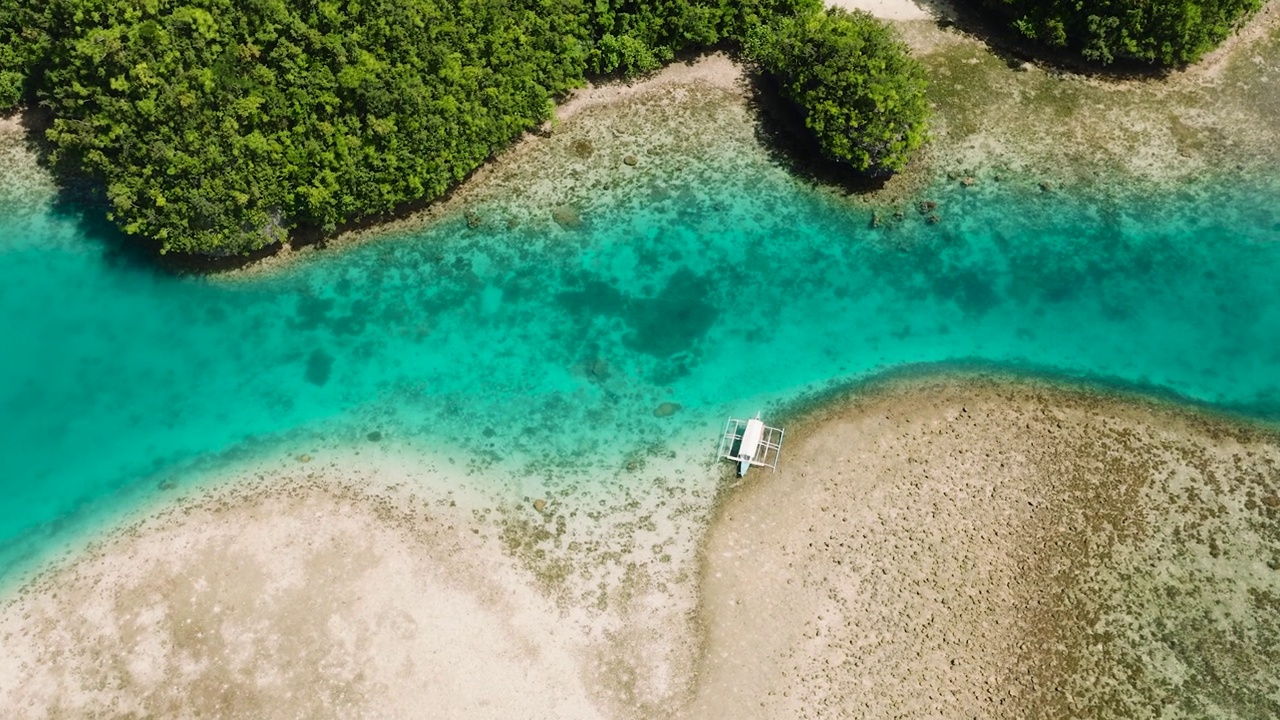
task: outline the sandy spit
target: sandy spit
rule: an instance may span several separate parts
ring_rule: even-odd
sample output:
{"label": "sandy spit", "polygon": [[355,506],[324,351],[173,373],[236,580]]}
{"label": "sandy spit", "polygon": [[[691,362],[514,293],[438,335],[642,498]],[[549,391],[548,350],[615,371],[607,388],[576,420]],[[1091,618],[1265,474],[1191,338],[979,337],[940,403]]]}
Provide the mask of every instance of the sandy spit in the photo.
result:
{"label": "sandy spit", "polygon": [[705,542],[701,613],[708,638],[691,717],[776,718],[1275,717],[1280,710],[1275,638],[1280,631],[1280,443],[1274,433],[1252,431],[1170,408],[993,380],[938,380],[907,384],[836,404],[794,425],[785,468],[750,479],[722,505]]}
{"label": "sandy spit", "polygon": [[[1275,434],[1166,407],[980,377],[887,383],[791,421],[783,469],[732,485],[723,472],[689,476],[686,490],[644,479],[649,495],[602,480],[593,495],[502,501],[471,489],[503,483],[374,453],[322,455],[229,477],[221,491],[185,494],[17,592],[0,605],[0,705],[14,718],[157,716],[250,718],[447,717],[468,718],[1143,717],[1164,706],[1171,717],[1274,717],[1280,709],[1275,651],[1280,621],[1280,443]],[[649,548],[668,541],[662,561]]]}
{"label": "sandy spit", "polygon": [[408,494],[387,489],[384,480],[410,480],[403,468],[384,467],[381,478],[359,467],[336,472],[299,463],[293,473],[248,476],[220,492],[186,497],[93,547],[85,557],[23,589],[0,614],[0,704],[6,717],[231,717],[242,718],[405,717],[472,717],[599,718],[584,686],[583,635],[569,628],[527,572],[475,525],[461,479],[437,477]]}

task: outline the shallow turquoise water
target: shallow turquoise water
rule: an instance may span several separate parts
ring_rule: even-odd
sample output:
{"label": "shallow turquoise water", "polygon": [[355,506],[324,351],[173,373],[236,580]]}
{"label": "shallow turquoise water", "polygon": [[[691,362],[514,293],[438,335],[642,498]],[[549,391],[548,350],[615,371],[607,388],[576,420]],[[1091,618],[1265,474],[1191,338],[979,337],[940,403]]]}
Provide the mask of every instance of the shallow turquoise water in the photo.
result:
{"label": "shallow turquoise water", "polygon": [[[1038,193],[1030,182],[933,189],[942,221],[933,226],[913,208],[881,229],[868,227],[868,215],[777,176],[744,179],[725,172],[720,178],[637,182],[630,200],[587,211],[583,229],[515,228],[497,220],[472,230],[460,218],[318,258],[272,277],[238,283],[167,275],[119,252],[117,241],[85,219],[39,202],[11,199],[0,214],[0,402],[0,574],[70,518],[92,516],[109,498],[177,472],[194,461],[302,431],[358,441],[372,431],[535,463],[614,462],[638,448],[682,437],[706,437],[710,453],[725,413],[744,413],[840,382],[921,363],[962,363],[1136,387],[1265,419],[1280,414],[1280,187],[1235,179],[1201,183],[1153,197],[1102,192]],[[670,400],[685,408],[671,418],[654,417],[653,408]]]}

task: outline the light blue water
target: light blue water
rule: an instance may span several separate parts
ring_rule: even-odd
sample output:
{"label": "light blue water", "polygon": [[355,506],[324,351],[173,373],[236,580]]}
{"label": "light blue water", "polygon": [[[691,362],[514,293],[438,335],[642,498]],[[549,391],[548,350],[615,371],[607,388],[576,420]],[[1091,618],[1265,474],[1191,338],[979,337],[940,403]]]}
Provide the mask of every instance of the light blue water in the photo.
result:
{"label": "light blue water", "polygon": [[[932,189],[943,222],[932,226],[912,207],[891,227],[869,228],[867,211],[852,209],[780,176],[745,178],[726,172],[696,179],[638,181],[630,200],[587,212],[582,230],[490,224],[474,230],[455,217],[422,231],[327,254],[271,277],[240,283],[168,275],[119,254],[116,241],[84,219],[29,200],[9,200],[0,217],[0,573],[70,517],[92,515],[102,499],[205,457],[293,432],[315,430],[356,441],[372,431],[540,463],[607,462],[646,444],[697,434],[713,443],[725,412],[744,413],[821,387],[914,364],[963,362],[1145,388],[1263,418],[1280,417],[1280,188],[1259,181],[1219,180],[1156,196],[1035,192],[1032,182]],[[685,407],[673,417],[655,418],[653,408],[669,400]]]}

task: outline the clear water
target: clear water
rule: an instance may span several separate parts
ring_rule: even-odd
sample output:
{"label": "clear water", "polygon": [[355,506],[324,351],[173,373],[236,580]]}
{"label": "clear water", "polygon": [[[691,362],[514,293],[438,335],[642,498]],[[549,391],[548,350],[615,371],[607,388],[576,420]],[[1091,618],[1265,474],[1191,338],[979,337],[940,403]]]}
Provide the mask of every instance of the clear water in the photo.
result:
{"label": "clear water", "polygon": [[[370,431],[538,463],[612,462],[643,445],[699,436],[713,446],[724,414],[752,411],[827,386],[917,364],[965,363],[1142,388],[1262,418],[1280,417],[1280,189],[1261,181],[1215,180],[1147,196],[1100,190],[1041,193],[1029,182],[932,189],[942,221],[933,226],[915,209],[879,228],[869,228],[868,214],[777,175],[750,178],[728,172],[695,179],[654,181],[584,215],[584,228],[486,226],[471,230],[459,216],[418,231],[327,254],[270,277],[241,282],[168,275],[119,251],[119,243],[101,224],[38,199],[10,197],[0,215],[0,574],[71,517],[91,516],[106,499],[204,458],[302,431],[360,440]],[[669,418],[653,414],[664,401],[683,406]]]}

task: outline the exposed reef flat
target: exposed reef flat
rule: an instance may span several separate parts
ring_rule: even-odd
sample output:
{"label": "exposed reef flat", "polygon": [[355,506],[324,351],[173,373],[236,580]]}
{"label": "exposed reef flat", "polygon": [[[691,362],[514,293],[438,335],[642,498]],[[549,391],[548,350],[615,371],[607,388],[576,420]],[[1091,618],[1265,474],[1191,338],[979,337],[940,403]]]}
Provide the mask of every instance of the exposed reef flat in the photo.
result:
{"label": "exposed reef flat", "polygon": [[[646,498],[627,485],[596,479],[596,494],[530,499],[497,482],[412,465],[405,456],[319,452],[315,458],[247,472],[219,491],[191,494],[12,595],[0,612],[0,703],[23,717],[216,714],[223,717],[412,717],[431,706],[443,717],[1144,717],[1166,710],[1175,716],[1272,717],[1280,708],[1274,654],[1280,635],[1280,444],[1273,433],[1166,407],[980,377],[884,384],[793,421],[781,471],[729,484],[719,468],[673,484],[645,476],[656,492]],[[696,548],[706,532],[701,572]]]}
{"label": "exposed reef flat", "polygon": [[1185,181],[1206,175],[1272,169],[1280,158],[1280,126],[1275,121],[1280,109],[1280,5],[1271,1],[1228,43],[1195,65],[1163,75],[1121,77],[1110,73],[1091,74],[1017,56],[957,28],[967,24],[960,10],[934,4],[938,18],[959,21],[943,29],[934,20],[896,23],[915,52],[928,67],[935,113],[928,161],[938,170],[987,183],[1004,174],[1036,177],[1059,186],[1115,185],[1136,180],[1147,184]]}
{"label": "exposed reef flat", "polygon": [[437,718],[645,718],[671,715],[685,698],[696,658],[697,546],[713,505],[718,475],[700,451],[633,463],[623,476],[559,477],[558,491],[545,487],[546,478],[450,452],[449,459],[381,442],[351,447],[317,444],[245,461],[206,477],[169,482],[150,508],[139,508],[119,528],[73,551],[0,601],[0,707],[17,709],[15,717],[215,716],[233,718],[421,717],[425,707]]}
{"label": "exposed reef flat", "polygon": [[735,717],[1273,717],[1280,713],[1280,680],[1274,651],[1280,642],[1280,449],[1275,433],[1244,429],[1175,409],[1002,382],[937,380],[913,383],[835,405],[791,427],[787,463],[776,475],[757,475],[723,503],[707,539],[701,609],[709,637],[693,715]]}

